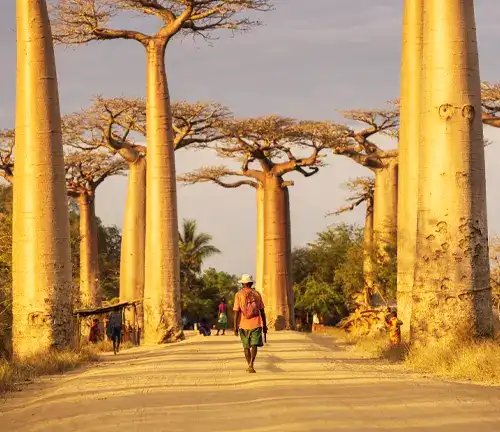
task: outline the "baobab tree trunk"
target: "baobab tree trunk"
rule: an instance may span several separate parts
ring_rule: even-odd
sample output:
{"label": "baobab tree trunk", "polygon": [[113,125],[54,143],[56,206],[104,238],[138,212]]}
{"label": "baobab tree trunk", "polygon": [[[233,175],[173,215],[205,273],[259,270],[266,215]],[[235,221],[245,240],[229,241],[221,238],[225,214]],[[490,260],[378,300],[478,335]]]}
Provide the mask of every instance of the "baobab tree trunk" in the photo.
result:
{"label": "baobab tree trunk", "polygon": [[[140,156],[135,162],[129,164],[128,185],[124,222],[122,234],[120,269],[120,301],[130,301],[144,298],[145,237],[146,215],[146,161],[144,157]],[[138,305],[137,310],[138,317],[137,317],[140,328],[144,328],[144,318],[142,305]],[[133,323],[137,322],[133,308],[127,315],[126,319]]]}
{"label": "baobab tree trunk", "polygon": [[268,328],[276,330],[283,330],[291,327],[291,321],[289,303],[288,299],[290,290],[288,286],[289,282],[287,251],[287,244],[288,240],[287,225],[286,195],[282,179],[268,174],[265,181],[265,206],[264,242],[265,246],[264,279],[264,299],[266,303],[268,322]]}
{"label": "baobab tree trunk", "polygon": [[294,305],[295,301],[294,288],[293,266],[292,259],[292,247],[291,224],[290,199],[288,187],[284,188],[285,192],[286,219],[287,237],[286,254],[287,258],[288,280],[288,297],[290,316],[290,323],[289,325],[290,329],[295,329],[295,309]]}
{"label": "baobab tree trunk", "polygon": [[95,195],[81,194],[78,199],[80,211],[80,302],[82,307],[96,307],[101,305],[101,299],[99,273],[98,248],[98,239],[96,218],[95,211]]}
{"label": "baobab tree trunk", "polygon": [[45,0],[17,0],[17,52],[16,139],[16,179],[13,189],[13,348],[16,357],[42,353],[51,348],[66,348],[72,343],[74,324],[72,313],[73,292],[72,283],[68,210],[56,70],[50,25]]}
{"label": "baobab tree trunk", "polygon": [[366,200],[366,212],[363,239],[363,264],[364,292],[365,300],[366,304],[371,304],[371,296],[373,292],[373,261],[372,263],[373,255],[373,198]]}
{"label": "baobab tree trunk", "polygon": [[147,124],[147,167],[146,234],[145,279],[145,302],[144,306],[145,322],[145,340],[154,343],[166,343],[183,337],[180,309],[180,270],[178,236],[178,225],[174,144],[171,107],[166,75],[165,58],[166,42],[152,39],[147,46],[147,102],[146,106]]}
{"label": "baobab tree trunk", "polygon": [[265,219],[264,208],[265,197],[264,192],[264,188],[259,184],[256,189],[256,198],[257,196],[256,205],[257,214],[256,237],[256,289],[263,295],[264,281],[263,283],[264,271],[264,262],[265,258],[264,245],[264,223]]}
{"label": "baobab tree trunk", "polygon": [[406,0],[404,8],[401,76],[400,127],[398,161],[398,210],[397,233],[397,297],[398,315],[403,324],[401,329],[402,339],[407,343],[410,338],[412,299],[416,253],[417,216],[418,196],[418,165],[420,133],[420,114],[423,20],[423,0]]}
{"label": "baobab tree trunk", "polygon": [[422,138],[419,157],[419,193],[416,273],[413,297],[411,336],[415,344],[429,344],[437,340],[461,341],[465,338],[490,335],[492,331],[492,307],[489,277],[488,242],[486,207],[484,153],[481,116],[481,95],[473,0],[437,0],[427,3],[424,18],[422,102]]}
{"label": "baobab tree trunk", "polygon": [[386,167],[375,170],[375,177],[374,204],[373,223],[373,234],[374,250],[382,261],[388,257],[387,247],[396,247],[397,227],[397,190],[398,186],[397,182],[398,170],[397,159],[395,158],[387,163]]}

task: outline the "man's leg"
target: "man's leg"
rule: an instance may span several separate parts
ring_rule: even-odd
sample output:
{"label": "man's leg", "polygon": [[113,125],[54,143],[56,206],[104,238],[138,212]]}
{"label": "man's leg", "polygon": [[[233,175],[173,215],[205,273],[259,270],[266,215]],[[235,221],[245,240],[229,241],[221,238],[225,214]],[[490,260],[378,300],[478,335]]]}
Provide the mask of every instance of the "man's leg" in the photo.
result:
{"label": "man's leg", "polygon": [[255,372],[254,368],[254,364],[257,354],[258,347],[254,345],[252,347],[251,345],[250,356],[249,371],[251,372]]}
{"label": "man's leg", "polygon": [[248,348],[244,348],[244,352],[247,363],[250,367],[251,359],[251,350]]}
{"label": "man's leg", "polygon": [[117,336],[116,334],[117,342],[117,352],[119,352],[120,345],[121,339],[121,328],[117,329]]}

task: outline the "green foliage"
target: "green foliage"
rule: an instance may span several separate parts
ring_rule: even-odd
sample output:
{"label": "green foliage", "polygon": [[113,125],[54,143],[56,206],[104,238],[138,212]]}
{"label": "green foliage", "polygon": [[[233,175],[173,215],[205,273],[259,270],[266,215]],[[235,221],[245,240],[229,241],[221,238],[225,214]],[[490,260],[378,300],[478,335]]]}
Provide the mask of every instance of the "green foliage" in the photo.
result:
{"label": "green foliage", "polygon": [[363,283],[362,276],[362,237],[362,229],[355,225],[340,224],[332,227],[318,234],[317,239],[306,247],[295,249],[292,254],[293,269],[295,284],[294,288],[296,303],[296,312],[303,317],[315,313],[324,318],[326,322],[335,322],[347,314],[347,301],[351,294],[359,290]]}
{"label": "green foliage", "polygon": [[189,287],[182,287],[182,315],[190,322],[198,322],[203,318],[212,319],[217,317],[217,307],[222,297],[225,297],[230,310],[234,299],[234,295],[237,291],[239,286],[237,277],[222,271],[218,271],[213,268],[209,268],[202,273],[200,277],[197,277]]}

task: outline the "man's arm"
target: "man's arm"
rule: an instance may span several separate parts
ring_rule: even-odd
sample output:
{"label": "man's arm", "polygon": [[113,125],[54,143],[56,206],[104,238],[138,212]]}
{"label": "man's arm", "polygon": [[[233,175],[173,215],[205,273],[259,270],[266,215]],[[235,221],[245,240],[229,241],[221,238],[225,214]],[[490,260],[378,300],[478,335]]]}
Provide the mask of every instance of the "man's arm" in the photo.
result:
{"label": "man's arm", "polygon": [[234,311],[234,332],[236,336],[238,335],[240,318],[241,311],[237,310],[238,311]]}
{"label": "man's arm", "polygon": [[261,309],[260,312],[262,320],[263,327],[263,331],[266,335],[267,331],[267,321],[265,311],[264,309]]}

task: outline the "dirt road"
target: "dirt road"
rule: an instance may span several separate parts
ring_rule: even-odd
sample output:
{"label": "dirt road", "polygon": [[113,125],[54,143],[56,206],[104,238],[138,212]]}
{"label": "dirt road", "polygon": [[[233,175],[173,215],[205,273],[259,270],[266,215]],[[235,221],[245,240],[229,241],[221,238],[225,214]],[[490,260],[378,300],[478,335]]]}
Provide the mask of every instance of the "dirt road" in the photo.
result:
{"label": "dirt road", "polygon": [[148,348],[143,347],[122,352],[116,357],[106,355],[102,363],[76,372],[43,380],[14,395],[0,405],[0,430],[7,432],[139,431],[200,432],[233,432],[385,431],[500,431],[500,388],[450,383],[421,378],[396,367],[361,358],[324,337],[311,338],[303,334],[282,333],[270,335],[268,344],[260,353],[256,367],[258,374],[246,374],[244,361],[238,340],[233,336],[201,338],[197,337],[173,346]]}

